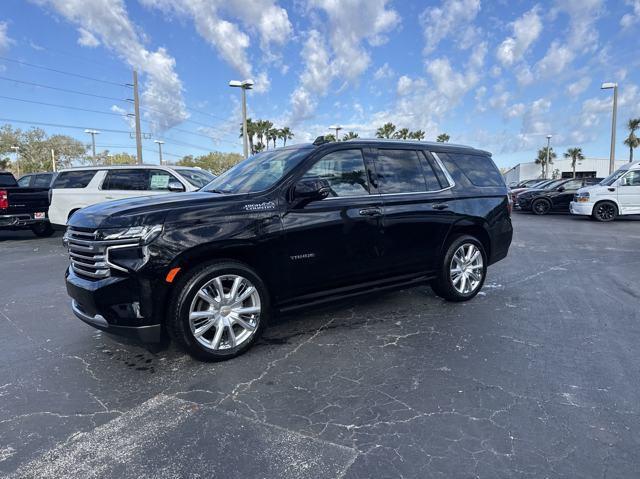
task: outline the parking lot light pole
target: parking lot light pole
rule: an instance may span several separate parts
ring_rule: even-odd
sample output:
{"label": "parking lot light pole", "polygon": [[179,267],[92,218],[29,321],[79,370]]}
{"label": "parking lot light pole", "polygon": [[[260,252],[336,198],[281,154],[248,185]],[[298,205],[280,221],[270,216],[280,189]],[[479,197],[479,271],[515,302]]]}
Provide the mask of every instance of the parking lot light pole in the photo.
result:
{"label": "parking lot light pole", "polygon": [[609,174],[613,173],[615,169],[615,152],[616,130],[617,108],[617,102],[618,84],[613,82],[603,82],[600,88],[604,90],[609,89],[613,89],[613,98],[612,119],[611,140],[610,153],[610,157]]}
{"label": "parking lot light pole", "polygon": [[15,151],[16,155],[16,160],[17,176],[20,177],[20,170],[19,151],[20,147],[16,145],[12,146],[11,145],[11,149]]}
{"label": "parking lot light pole", "polygon": [[340,141],[339,138],[339,132],[342,128],[343,129],[340,125],[331,125],[329,128],[333,130],[335,130],[335,141]]}
{"label": "parking lot light pole", "polygon": [[545,175],[544,174],[546,180],[547,179],[549,171],[550,151],[550,141],[552,137],[553,136],[549,134],[548,136],[547,134],[547,147],[546,156]]}
{"label": "parking lot light pole", "polygon": [[159,163],[162,167],[163,164],[162,147],[162,146],[165,142],[161,140],[154,140],[155,143],[158,144],[159,154]]}
{"label": "parking lot light pole", "polygon": [[246,90],[252,89],[254,84],[253,80],[248,79],[240,82],[236,80],[228,82],[230,87],[234,87],[241,88],[242,94],[241,96],[242,100],[242,118],[243,140],[243,154],[245,159],[248,158],[249,153],[248,150],[248,142],[247,119],[246,96]]}

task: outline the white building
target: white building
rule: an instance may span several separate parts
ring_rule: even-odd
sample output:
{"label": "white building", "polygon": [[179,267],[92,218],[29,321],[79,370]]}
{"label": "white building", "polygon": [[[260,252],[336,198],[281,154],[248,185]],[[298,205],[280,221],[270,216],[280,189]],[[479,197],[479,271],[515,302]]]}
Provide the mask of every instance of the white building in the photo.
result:
{"label": "white building", "polygon": [[[604,178],[609,175],[609,159],[591,158],[586,158],[576,163],[576,177],[597,177]],[[504,173],[505,181],[507,185],[531,179],[542,178],[542,170],[541,165],[531,162],[518,164]],[[569,178],[573,177],[573,172],[570,159],[558,158],[550,165],[548,177]],[[619,160],[615,162],[615,169],[616,169],[628,162],[625,160]]]}

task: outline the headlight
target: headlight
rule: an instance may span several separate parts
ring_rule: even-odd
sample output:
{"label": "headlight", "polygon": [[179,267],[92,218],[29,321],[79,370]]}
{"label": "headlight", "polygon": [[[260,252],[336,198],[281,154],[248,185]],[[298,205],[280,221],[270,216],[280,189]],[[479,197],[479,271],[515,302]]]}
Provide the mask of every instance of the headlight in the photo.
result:
{"label": "headlight", "polygon": [[580,192],[575,195],[575,201],[578,202],[589,202],[590,200],[590,193],[588,192]]}
{"label": "headlight", "polygon": [[137,226],[121,229],[112,229],[100,231],[98,239],[107,241],[120,240],[139,240],[140,244],[148,244],[155,240],[162,232],[163,226],[161,225],[151,225],[149,226]]}

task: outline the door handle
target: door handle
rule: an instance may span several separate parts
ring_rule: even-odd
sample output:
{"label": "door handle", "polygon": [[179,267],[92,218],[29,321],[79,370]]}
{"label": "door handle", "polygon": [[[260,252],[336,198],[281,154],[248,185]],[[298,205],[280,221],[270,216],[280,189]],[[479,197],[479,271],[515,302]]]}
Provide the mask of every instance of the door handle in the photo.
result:
{"label": "door handle", "polygon": [[449,205],[445,203],[437,203],[432,205],[432,209],[437,210],[444,210],[449,208]]}
{"label": "door handle", "polygon": [[382,212],[379,208],[367,208],[363,209],[359,209],[359,215],[364,216],[379,216],[383,213]]}

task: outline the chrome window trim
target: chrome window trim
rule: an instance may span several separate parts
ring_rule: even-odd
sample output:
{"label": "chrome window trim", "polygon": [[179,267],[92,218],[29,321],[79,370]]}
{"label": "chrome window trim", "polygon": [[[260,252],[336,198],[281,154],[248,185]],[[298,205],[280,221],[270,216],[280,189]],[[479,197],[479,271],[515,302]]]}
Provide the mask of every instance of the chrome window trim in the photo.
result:
{"label": "chrome window trim", "polygon": [[452,188],[455,186],[455,182],[442,161],[439,157],[436,152],[430,151],[429,152],[434,158],[436,162],[443,172],[448,181],[450,186],[439,191],[444,191],[444,190]]}

